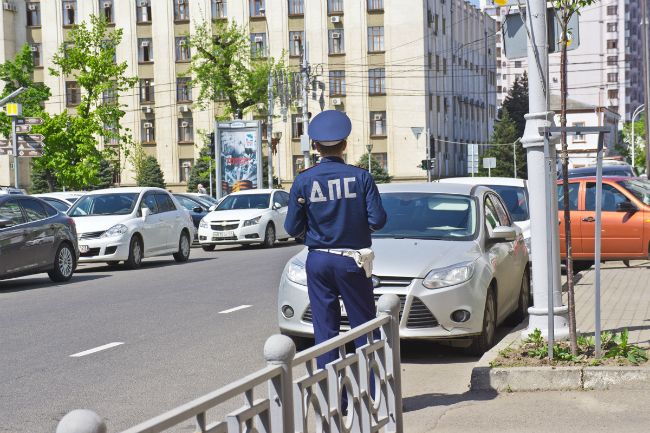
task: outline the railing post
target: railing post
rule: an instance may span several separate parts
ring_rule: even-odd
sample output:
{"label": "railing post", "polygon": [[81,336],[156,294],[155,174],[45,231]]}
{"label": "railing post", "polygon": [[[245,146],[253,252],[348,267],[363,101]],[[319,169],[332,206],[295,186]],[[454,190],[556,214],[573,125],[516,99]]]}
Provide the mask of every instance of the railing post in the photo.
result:
{"label": "railing post", "polygon": [[386,427],[388,432],[403,433],[403,428],[401,382],[401,370],[399,324],[400,302],[398,296],[393,294],[385,294],[379,298],[377,306],[377,316],[380,317],[387,315],[391,317],[389,324],[383,327],[386,336],[387,346],[387,369],[386,373],[387,377],[388,391],[387,402],[389,422]]}
{"label": "railing post", "polygon": [[101,417],[92,411],[84,409],[78,409],[70,412],[63,417],[58,424],[56,429],[56,433],[107,433],[107,428]]}
{"label": "railing post", "polygon": [[275,433],[294,433],[294,420],[292,364],[296,351],[295,345],[289,337],[277,334],[268,338],[264,347],[264,357],[268,365],[273,365],[282,367],[282,373],[280,377],[269,381],[269,398],[271,406],[271,431]]}

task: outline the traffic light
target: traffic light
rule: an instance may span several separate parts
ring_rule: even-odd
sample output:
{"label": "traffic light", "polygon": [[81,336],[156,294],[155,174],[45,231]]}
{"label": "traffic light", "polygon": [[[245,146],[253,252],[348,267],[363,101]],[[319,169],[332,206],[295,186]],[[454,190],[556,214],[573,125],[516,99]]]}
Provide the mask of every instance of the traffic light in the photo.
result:
{"label": "traffic light", "polygon": [[209,134],[209,141],[208,145],[210,150],[210,156],[211,158],[215,158],[216,153],[215,150],[215,133],[213,132]]}
{"label": "traffic light", "polygon": [[429,170],[431,167],[430,163],[432,161],[425,159],[421,161],[421,168],[424,170]]}

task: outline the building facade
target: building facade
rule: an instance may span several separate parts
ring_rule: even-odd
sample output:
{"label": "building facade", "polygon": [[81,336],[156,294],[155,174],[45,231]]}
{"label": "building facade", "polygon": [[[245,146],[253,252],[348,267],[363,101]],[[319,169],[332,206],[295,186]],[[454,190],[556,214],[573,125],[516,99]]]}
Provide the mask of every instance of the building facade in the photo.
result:
{"label": "building facade", "polygon": [[[123,41],[117,48],[117,60],[128,62],[127,75],[140,78],[135,90],[118,96],[127,109],[123,121],[148,153],[157,157],[170,189],[186,189],[189,171],[204,143],[198,132],[212,132],[219,107],[217,103],[200,110],[193,105],[195,94],[186,75],[192,53],[185,41],[203,21],[234,20],[250,32],[252,48],[278,59],[284,54],[291,70],[299,72],[301,46],[306,42],[308,61],[325,86],[325,109],[345,110],[354,123],[345,157],[351,164],[359,160],[371,143],[373,155],[398,182],[425,178],[425,172],[419,167],[426,154],[427,141],[438,160],[436,175],[447,176],[466,174],[466,143],[487,143],[496,111],[495,21],[463,0],[324,0],[320,2],[297,0],[46,0],[40,1],[9,1],[3,11],[0,61],[10,60],[23,44],[30,44],[37,66],[34,79],[49,86],[53,94],[45,108],[52,113],[73,109],[80,96],[76,83],[47,73],[53,55],[65,41],[71,28],[96,13],[123,30]],[[297,109],[286,120],[274,119],[273,130],[283,132],[274,164],[276,177],[288,184],[304,166],[299,137],[303,132]],[[125,160],[120,183],[133,184],[133,170]],[[310,100],[308,110],[315,116],[320,110],[318,102]],[[8,170],[9,158],[0,157],[0,171]],[[421,127],[425,132],[417,139],[410,128]]]}

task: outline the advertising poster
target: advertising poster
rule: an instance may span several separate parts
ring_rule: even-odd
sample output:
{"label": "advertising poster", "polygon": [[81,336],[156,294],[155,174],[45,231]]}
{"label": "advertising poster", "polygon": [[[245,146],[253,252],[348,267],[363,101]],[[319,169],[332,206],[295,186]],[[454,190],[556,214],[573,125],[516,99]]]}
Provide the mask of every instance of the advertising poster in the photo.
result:
{"label": "advertising poster", "polygon": [[220,161],[217,165],[217,178],[221,185],[218,189],[218,198],[237,191],[259,188],[262,177],[262,162],[261,125],[260,121],[233,121],[229,122],[218,122],[216,127],[217,133],[217,155],[220,155]]}

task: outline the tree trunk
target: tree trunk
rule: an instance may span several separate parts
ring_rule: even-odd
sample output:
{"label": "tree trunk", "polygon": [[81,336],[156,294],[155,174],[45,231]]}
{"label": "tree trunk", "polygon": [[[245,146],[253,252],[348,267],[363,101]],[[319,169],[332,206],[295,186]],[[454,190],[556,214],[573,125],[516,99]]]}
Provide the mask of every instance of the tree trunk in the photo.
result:
{"label": "tree trunk", "polygon": [[[577,343],[575,309],[574,278],[572,252],[572,244],[569,195],[568,166],[568,148],[566,131],[563,130],[561,134],[562,162],[563,196],[565,241],[566,251],[566,267],[568,294],[568,308],[569,322],[570,344],[572,354],[577,356]],[[568,87],[567,78],[567,47],[568,37],[567,30],[570,17],[565,8],[562,13],[561,71],[561,109],[560,126],[564,129],[567,125],[567,120],[566,116],[567,108],[567,91]]]}

